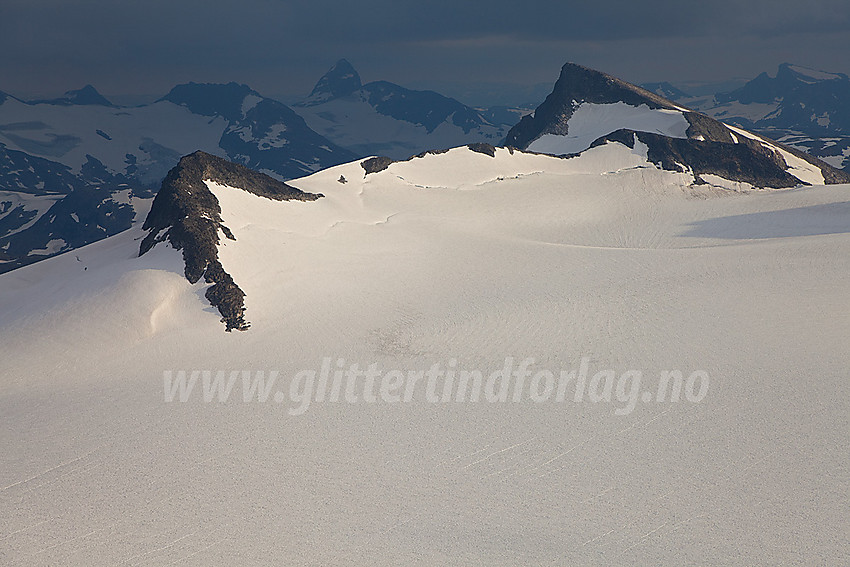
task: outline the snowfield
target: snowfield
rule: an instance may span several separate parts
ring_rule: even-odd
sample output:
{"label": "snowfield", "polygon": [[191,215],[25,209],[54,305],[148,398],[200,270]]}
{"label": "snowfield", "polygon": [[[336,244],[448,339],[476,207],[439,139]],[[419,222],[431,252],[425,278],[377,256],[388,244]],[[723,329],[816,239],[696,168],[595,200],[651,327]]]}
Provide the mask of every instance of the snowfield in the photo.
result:
{"label": "snowfield", "polygon": [[[0,565],[198,565],[839,565],[850,555],[848,416],[850,236],[850,185],[758,191],[706,175],[711,185],[691,186],[691,176],[658,170],[645,162],[645,150],[610,143],[568,160],[498,149],[495,158],[463,148],[395,164],[368,176],[357,161],[290,182],[300,189],[326,195],[316,202],[274,201],[210,182],[235,241],[222,238],[219,259],[245,293],[249,331],[228,333],[204,297],[206,285],[186,282],[180,253],[160,243],[139,259],[140,227],[0,277]],[[311,401],[299,414],[297,373],[329,363],[391,370],[480,369],[485,376],[504,367],[509,356],[514,367],[532,357],[531,373],[589,368],[587,391],[577,403],[571,382],[563,400],[447,401],[428,399],[423,379],[409,401]],[[279,373],[266,401],[246,401],[241,377],[225,402],[204,402],[201,378],[183,402],[168,395],[180,370]],[[701,397],[690,387],[676,403],[655,396],[660,375],[673,369],[700,378]],[[641,371],[640,389],[602,392],[602,370],[611,369],[618,387],[629,370]]]}
{"label": "snowfield", "polygon": [[649,132],[677,138],[687,138],[686,132],[690,125],[684,116],[682,110],[652,109],[646,105],[634,106],[621,102],[602,104],[582,102],[575,110],[569,121],[569,131],[567,135],[544,134],[529,145],[528,151],[557,155],[578,153],[588,148],[597,139],[619,129],[626,129]]}

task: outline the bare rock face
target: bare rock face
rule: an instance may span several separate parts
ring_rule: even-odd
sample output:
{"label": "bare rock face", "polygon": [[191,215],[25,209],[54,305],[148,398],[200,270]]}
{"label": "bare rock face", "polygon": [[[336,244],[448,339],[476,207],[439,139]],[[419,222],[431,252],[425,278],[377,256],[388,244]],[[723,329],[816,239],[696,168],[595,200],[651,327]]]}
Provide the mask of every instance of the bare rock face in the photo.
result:
{"label": "bare rock face", "polygon": [[387,169],[395,160],[385,156],[378,156],[364,160],[361,164],[367,175],[371,173],[376,173]]}
{"label": "bare rock face", "polygon": [[621,129],[594,141],[594,147],[609,142],[619,142],[633,149],[637,140],[648,147],[647,156],[649,161],[664,170],[693,174],[697,183],[702,183],[700,174],[711,174],[760,187],[784,188],[798,186],[799,180],[786,172],[784,168],[777,164],[775,154],[754,144],[737,144],[674,138],[652,133]]}
{"label": "bare rock face", "polygon": [[485,143],[473,143],[466,145],[468,149],[474,152],[483,154],[491,157],[495,157],[496,149],[493,145]]}
{"label": "bare rock face", "polygon": [[141,242],[139,256],[143,255],[159,242],[169,242],[174,249],[182,250],[187,281],[194,284],[203,277],[205,282],[213,285],[204,294],[212,305],[218,308],[227,331],[247,329],[250,325],[245,319],[244,293],[230,275],[225,271],[218,258],[219,230],[227,238],[236,240],[230,229],[222,223],[220,203],[206,185],[207,180],[247,191],[256,195],[277,201],[290,200],[312,201],[321,198],[321,194],[306,193],[268,176],[215,156],[198,151],[181,159],[177,166],[168,173],[142,228],[149,232]]}

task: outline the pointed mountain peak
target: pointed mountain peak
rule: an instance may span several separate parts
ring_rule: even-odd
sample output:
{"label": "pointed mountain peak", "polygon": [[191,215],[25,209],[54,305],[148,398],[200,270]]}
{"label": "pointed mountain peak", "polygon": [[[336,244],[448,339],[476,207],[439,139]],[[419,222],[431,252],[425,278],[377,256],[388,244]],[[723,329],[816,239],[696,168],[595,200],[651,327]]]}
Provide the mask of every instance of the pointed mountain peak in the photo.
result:
{"label": "pointed mountain peak", "polygon": [[160,242],[167,241],[174,248],[182,251],[185,266],[183,275],[193,284],[203,277],[205,282],[212,285],[206,291],[207,300],[219,310],[227,331],[248,329],[249,324],[244,317],[244,293],[224,269],[218,258],[219,233],[232,240],[237,240],[230,229],[223,224],[219,202],[205,182],[210,181],[277,201],[293,200],[310,201],[320,198],[321,194],[307,193],[268,176],[222,158],[200,151],[183,157],[168,174],[155,198],[142,229],[149,232],[141,242],[139,256],[143,255]]}
{"label": "pointed mountain peak", "polygon": [[604,104],[622,103],[636,107],[645,105],[650,109],[676,110],[678,108],[672,102],[652,92],[602,72],[569,62],[564,65],[551,93],[533,114],[526,116],[509,131],[506,140],[507,145],[523,149],[543,134],[565,135],[568,129],[567,125],[575,110],[581,103]]}
{"label": "pointed mountain peak", "polygon": [[362,84],[360,76],[352,65],[345,59],[339,59],[329,70],[316,84],[306,102],[313,104],[348,95],[361,88]]}

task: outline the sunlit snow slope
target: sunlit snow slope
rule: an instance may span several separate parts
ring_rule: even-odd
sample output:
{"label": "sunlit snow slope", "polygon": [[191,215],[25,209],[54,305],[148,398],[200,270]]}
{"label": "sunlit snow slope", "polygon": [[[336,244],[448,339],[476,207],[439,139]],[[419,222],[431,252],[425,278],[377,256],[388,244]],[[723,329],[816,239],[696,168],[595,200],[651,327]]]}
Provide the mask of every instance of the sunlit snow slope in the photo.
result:
{"label": "sunlit snow slope", "polygon": [[682,111],[673,109],[652,109],[645,105],[635,106],[620,102],[604,104],[585,103],[578,105],[569,120],[569,130],[568,135],[543,134],[527,148],[531,151],[552,154],[569,154],[578,153],[586,149],[601,136],[622,128],[639,131],[645,131],[678,138],[688,138],[686,131],[690,126]]}
{"label": "sunlit snow slope", "polygon": [[[221,239],[220,262],[244,291],[249,331],[227,333],[204,297],[205,284],[187,282],[180,253],[161,243],[139,258],[139,228],[0,277],[0,565],[683,565],[838,565],[848,557],[848,366],[850,247],[849,186],[839,184],[763,192],[714,178],[715,185],[692,186],[693,176],[649,167],[642,150],[611,142],[568,160],[497,149],[495,158],[463,148],[398,163],[368,176],[357,161],[290,182],[296,188],[325,196],[313,202],[273,201],[222,184],[208,184],[221,206],[221,219],[237,240]],[[710,379],[702,401],[644,402],[642,395],[630,413],[619,400],[573,402],[572,385],[564,402],[430,402],[421,390],[408,403],[314,402],[298,416],[288,392],[295,372],[320,368],[323,357],[388,369],[427,369],[437,363],[491,373],[504,367],[506,357],[534,358],[533,370],[575,370],[585,356],[591,371],[641,369],[648,392],[664,370],[703,371]],[[192,370],[281,372],[268,401],[245,403],[240,381],[227,402],[204,403],[200,385],[185,403],[164,401],[164,371]]]}

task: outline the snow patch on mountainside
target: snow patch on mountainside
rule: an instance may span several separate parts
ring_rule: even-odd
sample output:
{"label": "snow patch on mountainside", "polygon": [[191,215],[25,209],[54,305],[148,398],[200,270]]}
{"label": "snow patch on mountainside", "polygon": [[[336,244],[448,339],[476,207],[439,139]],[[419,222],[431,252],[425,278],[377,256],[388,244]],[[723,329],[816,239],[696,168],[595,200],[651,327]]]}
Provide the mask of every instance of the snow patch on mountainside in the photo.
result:
{"label": "snow patch on mountainside", "polygon": [[62,196],[42,195],[24,195],[20,193],[0,191],[0,223],[6,224],[9,220],[3,221],[11,215],[30,217],[25,223],[2,234],[2,236],[10,236],[27,229],[37,222]]}
{"label": "snow patch on mountainside", "polygon": [[67,243],[62,239],[51,239],[43,249],[34,249],[29,252],[30,255],[50,255],[55,254],[63,250]]}
{"label": "snow patch on mountainside", "polygon": [[607,104],[585,103],[578,106],[569,120],[567,135],[544,134],[529,145],[529,151],[558,155],[577,153],[587,148],[597,139],[615,130],[625,129],[655,133],[677,138],[687,138],[686,131],[690,125],[681,111],[664,109],[652,109],[646,105],[634,106],[621,102]]}
{"label": "snow patch on mountainside", "polygon": [[242,116],[245,117],[249,111],[256,107],[263,99],[262,97],[255,94],[247,94],[243,100],[241,107]]}

